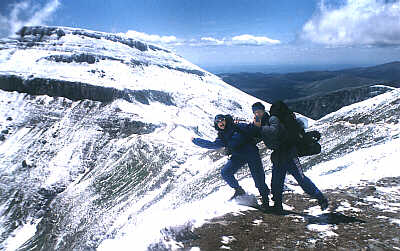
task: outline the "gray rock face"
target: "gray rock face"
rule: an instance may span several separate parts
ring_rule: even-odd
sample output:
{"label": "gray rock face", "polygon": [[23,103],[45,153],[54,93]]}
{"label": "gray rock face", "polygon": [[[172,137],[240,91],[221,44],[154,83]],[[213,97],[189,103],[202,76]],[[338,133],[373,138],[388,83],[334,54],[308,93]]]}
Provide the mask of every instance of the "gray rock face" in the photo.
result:
{"label": "gray rock face", "polygon": [[313,119],[319,119],[328,114],[338,110],[342,107],[368,99],[389,91],[393,90],[393,88],[384,86],[367,86],[363,87],[350,88],[324,94],[311,96],[304,98],[288,100],[286,101],[289,106],[292,110],[304,115]]}
{"label": "gray rock face", "polygon": [[[3,229],[0,239],[0,247],[11,232],[23,225],[40,218],[45,219],[38,229],[38,234],[42,231],[52,235],[48,228],[54,221],[55,208],[54,200],[63,193],[72,182],[76,182],[82,179],[82,175],[89,175],[91,171],[105,164],[109,159],[109,154],[119,162],[126,151],[112,145],[114,141],[122,138],[135,137],[152,133],[159,126],[153,124],[135,120],[130,116],[120,111],[115,107],[96,101],[84,100],[74,102],[63,97],[53,98],[42,96],[37,97],[26,94],[15,93],[11,95],[1,91],[2,100],[0,104],[7,103],[9,111],[17,111],[18,116],[8,121],[7,130],[3,130],[4,144],[10,144],[17,149],[15,153],[6,153],[2,151],[0,165],[2,169],[0,176],[0,205],[6,205],[1,215],[7,215],[6,220],[1,222]],[[124,157],[126,162],[140,172],[139,163],[153,162],[139,153],[145,151],[147,143],[137,140],[130,150],[133,155]],[[52,242],[44,235],[39,244],[35,242],[32,247],[39,245],[42,250],[56,248]],[[24,147],[17,146],[22,142],[10,143],[14,139],[18,139],[17,133],[25,133],[23,141]],[[65,158],[64,166],[52,166],[52,162],[59,158]],[[57,169],[68,172],[58,176]],[[21,103],[10,102],[15,98],[19,99]],[[108,185],[104,184],[104,188],[113,190]],[[121,172],[121,176],[125,177],[126,173]],[[59,211],[60,216],[66,214]],[[137,166],[133,161],[138,161]]]}
{"label": "gray rock face", "polygon": [[129,102],[139,102],[143,104],[149,104],[150,101],[156,101],[171,106],[175,105],[173,98],[170,94],[156,90],[127,90],[129,89],[119,90],[115,88],[98,86],[79,82],[72,82],[61,80],[37,78],[27,79],[22,79],[21,77],[13,75],[8,75],[4,76],[0,75],[0,89],[7,91],[16,91],[21,93],[25,93],[33,95],[46,95],[54,97],[64,97],[73,100],[82,100],[86,99],[108,103],[118,99],[123,99]]}
{"label": "gray rock face", "polygon": [[97,62],[99,62],[99,60],[111,59],[112,60],[119,60],[110,57],[106,57],[98,55],[86,54],[74,54],[70,56],[64,55],[54,55],[47,57],[43,58],[50,61],[68,63],[74,62],[79,63],[84,63],[93,64]]}
{"label": "gray rock face", "polygon": [[26,27],[26,26],[16,33],[21,37],[18,40],[31,46],[38,45],[35,43],[41,42],[48,39],[53,36],[56,36],[56,39],[59,39],[67,34],[79,35],[85,37],[99,39],[104,39],[112,41],[121,43],[127,45],[132,48],[135,48],[141,51],[147,51],[148,49],[157,50],[162,50],[167,51],[152,45],[150,47],[146,44],[140,41],[135,40],[131,39],[125,39],[120,37],[120,36],[109,34],[97,32],[89,32],[84,30],[76,29],[68,29],[70,28],[36,26]]}

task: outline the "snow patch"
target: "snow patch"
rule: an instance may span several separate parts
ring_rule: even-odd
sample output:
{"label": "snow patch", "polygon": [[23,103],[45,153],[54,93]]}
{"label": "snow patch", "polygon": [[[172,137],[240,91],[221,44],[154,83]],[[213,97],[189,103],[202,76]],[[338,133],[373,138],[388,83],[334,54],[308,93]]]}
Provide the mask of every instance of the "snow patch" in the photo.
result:
{"label": "snow patch", "polygon": [[258,220],[260,219],[256,220],[258,219],[254,220],[253,223],[252,221],[253,225],[259,225],[264,221],[262,220]]}
{"label": "snow patch", "polygon": [[349,202],[345,201],[346,202],[341,202],[340,206],[337,206],[339,207],[335,210],[338,212],[351,211],[356,212],[360,212],[362,211],[358,208],[355,208],[351,206]]}
{"label": "snow patch", "polygon": [[27,241],[32,237],[33,237],[36,231],[36,228],[40,221],[41,220],[30,221],[32,223],[28,223],[16,229],[9,238],[5,241],[4,246],[6,247],[5,251],[10,251],[17,250],[21,245]]}
{"label": "snow patch", "polygon": [[311,207],[305,210],[305,212],[306,212],[311,215],[313,216],[317,216],[322,214],[323,212],[319,206],[313,206],[315,207]]}
{"label": "snow patch", "polygon": [[400,219],[393,219],[392,218],[391,223],[396,224],[400,226]]}
{"label": "snow patch", "polygon": [[[361,149],[345,155],[336,159],[321,163],[315,166],[310,170],[305,173],[310,179],[314,181],[318,188],[323,189],[333,189],[338,187],[342,188],[356,185],[363,180],[367,180],[373,182],[386,177],[396,177],[400,176],[400,168],[394,168],[395,163],[398,161],[398,157],[400,154],[400,138],[396,138],[383,144]],[[339,171],[335,171],[338,167],[342,167]]]}
{"label": "snow patch", "polygon": [[336,230],[337,228],[336,226],[330,225],[308,224],[310,225],[307,225],[307,229],[314,232],[319,232],[319,236],[323,238],[339,236],[332,230]]}
{"label": "snow patch", "polygon": [[227,245],[233,242],[233,241],[237,241],[237,239],[233,236],[223,236],[221,237],[222,239],[221,243],[225,244],[226,245]]}

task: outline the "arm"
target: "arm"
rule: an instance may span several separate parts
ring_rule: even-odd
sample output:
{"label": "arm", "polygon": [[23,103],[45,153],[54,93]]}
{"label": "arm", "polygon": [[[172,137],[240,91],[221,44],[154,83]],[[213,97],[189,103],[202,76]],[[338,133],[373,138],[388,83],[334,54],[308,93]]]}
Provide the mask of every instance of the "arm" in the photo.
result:
{"label": "arm", "polygon": [[208,140],[206,140],[199,138],[194,138],[192,141],[194,144],[200,147],[208,149],[218,149],[224,147],[226,146],[221,138],[215,138],[217,139],[213,142]]}
{"label": "arm", "polygon": [[256,141],[252,140],[258,135],[259,135],[260,128],[255,126],[252,124],[239,123],[236,125],[237,129],[234,133],[231,138],[227,143],[228,147],[232,149],[238,149],[244,145],[250,143],[254,143],[255,145]]}
{"label": "arm", "polygon": [[240,129],[240,131],[244,133],[246,137],[259,137],[259,136],[261,132],[261,127],[257,126],[253,123],[245,124],[246,123],[241,123],[237,125]]}
{"label": "arm", "polygon": [[275,116],[271,116],[269,120],[269,125],[262,126],[261,129],[261,133],[262,137],[266,137],[268,138],[269,136],[278,137],[280,128],[280,123],[279,119]]}

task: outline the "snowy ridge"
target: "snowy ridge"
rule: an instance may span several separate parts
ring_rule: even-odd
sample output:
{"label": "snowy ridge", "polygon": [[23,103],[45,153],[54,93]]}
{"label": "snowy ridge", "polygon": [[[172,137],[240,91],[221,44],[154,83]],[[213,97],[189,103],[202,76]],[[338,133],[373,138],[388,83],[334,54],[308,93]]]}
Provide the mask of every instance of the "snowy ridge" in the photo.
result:
{"label": "snowy ridge", "polygon": [[[15,72],[25,77],[35,76],[85,82],[84,81],[92,82],[97,85],[104,85],[112,79],[125,82],[127,76],[123,73],[131,75],[132,68],[122,66],[145,66],[156,65],[173,69],[191,71],[200,75],[207,74],[203,70],[180,57],[162,48],[119,35],[64,27],[24,27],[12,41],[1,44],[2,53],[0,62],[7,62],[7,66],[4,66],[5,73]],[[97,67],[108,71],[104,77],[101,73],[95,75],[92,71]],[[71,63],[73,64],[55,64],[51,62]],[[77,67],[78,63],[86,63]],[[135,84],[135,79],[130,81]]]}
{"label": "snowy ridge", "polygon": [[[0,242],[2,247],[11,250],[23,243],[17,239],[9,237],[31,222],[40,222],[34,237],[25,244],[26,248],[40,244],[42,249],[85,247],[95,248],[108,236],[115,236],[123,226],[135,227],[139,232],[141,224],[147,225],[144,215],[156,215],[177,207],[182,203],[194,201],[205,196],[222,183],[219,178],[219,173],[208,156],[203,156],[207,151],[199,149],[190,142],[190,137],[196,135],[213,138],[216,134],[210,125],[216,113],[228,113],[245,118],[251,118],[251,104],[257,100],[226,84],[217,77],[202,70],[170,52],[163,50],[140,50],[121,43],[93,36],[96,32],[85,31],[88,37],[67,28],[57,28],[51,32],[45,27],[39,31],[2,44],[0,70],[4,77],[0,84],[14,87],[14,82],[7,81],[10,77],[20,79],[22,84],[34,86],[40,79],[39,89],[48,92],[59,86],[63,88],[65,83],[80,86],[89,85],[121,90],[142,91],[139,98],[116,99],[106,102],[86,100],[73,101],[63,97],[35,96],[22,93],[1,91],[0,127],[4,140],[0,141],[1,193],[2,218],[0,219],[3,236]],[[94,53],[101,59],[87,62],[48,60],[60,55],[69,56],[78,55]],[[149,245],[163,226],[169,226],[162,220],[142,245]],[[207,191],[198,188],[205,186],[203,179],[215,184]],[[51,232],[56,233],[53,241],[41,242]],[[96,88],[96,94],[103,89]],[[203,74],[193,74],[197,70]],[[64,225],[64,230],[57,228]]]}
{"label": "snowy ridge", "polygon": [[[181,233],[203,224],[207,219],[230,212],[238,212],[246,208],[225,201],[232,192],[221,179],[220,170],[228,158],[217,151],[209,151],[195,147],[189,140],[192,135],[212,139],[217,135],[212,126],[213,117],[219,113],[227,113],[251,120],[251,104],[258,100],[228,85],[215,76],[197,67],[169,51],[116,35],[63,27],[33,27],[22,30],[17,38],[0,42],[0,114],[0,249],[77,250],[83,249],[120,250],[172,249],[182,247]],[[348,186],[365,179],[372,179],[375,170],[384,168],[398,153],[400,95],[398,89],[341,110],[318,121],[312,121],[312,127],[322,131],[323,153],[303,159],[304,165],[312,179],[322,188],[333,188],[337,186]],[[241,184],[251,193],[257,193],[246,167],[238,173]],[[358,163],[369,165],[364,174],[347,182],[341,177],[359,169]],[[268,181],[270,176],[269,152],[263,149],[262,154]],[[385,169],[380,177],[399,177],[399,172]],[[110,95],[110,100],[91,98],[92,93]],[[67,85],[80,87],[69,94],[64,92]],[[17,82],[28,89],[11,90]],[[115,90],[124,91],[120,96]],[[356,156],[360,162],[353,162]],[[296,192],[296,187],[289,185]]]}

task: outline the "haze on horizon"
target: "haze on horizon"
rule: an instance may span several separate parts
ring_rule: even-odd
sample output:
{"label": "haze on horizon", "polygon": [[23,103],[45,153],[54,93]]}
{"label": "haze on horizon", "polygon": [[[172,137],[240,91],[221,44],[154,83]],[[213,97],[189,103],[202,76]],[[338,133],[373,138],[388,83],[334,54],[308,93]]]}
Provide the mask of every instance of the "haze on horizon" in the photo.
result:
{"label": "haze on horizon", "polygon": [[161,45],[175,52],[190,61],[212,72],[258,71],[271,72],[285,72],[309,70],[333,70],[359,66],[370,66],[399,60],[400,52],[400,0],[299,0],[295,2],[290,0],[274,1],[252,0],[187,1],[181,0],[137,0],[133,1],[123,0],[108,1],[104,0],[71,1],[61,0],[3,0],[0,4],[0,38],[11,36],[24,25],[41,25],[74,27],[116,33]]}

